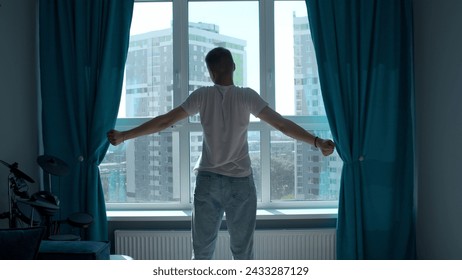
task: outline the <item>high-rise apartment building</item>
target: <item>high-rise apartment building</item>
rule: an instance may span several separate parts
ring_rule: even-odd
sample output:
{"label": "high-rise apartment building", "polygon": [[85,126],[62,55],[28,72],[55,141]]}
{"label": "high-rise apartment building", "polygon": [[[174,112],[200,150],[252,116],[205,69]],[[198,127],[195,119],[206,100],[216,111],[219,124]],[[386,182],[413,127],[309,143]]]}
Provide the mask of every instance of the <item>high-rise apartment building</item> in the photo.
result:
{"label": "high-rise apartment building", "polygon": [[[302,17],[297,17],[294,12],[293,18],[294,42],[294,75],[295,109],[296,115],[309,116],[327,122],[318,75],[318,69],[314,47],[312,42],[308,19],[306,16]],[[322,156],[316,149],[310,148],[299,142],[296,144],[295,185],[295,198],[303,200],[328,200],[338,197],[338,192],[340,180],[340,172],[342,164],[336,153],[327,159]],[[315,135],[325,138],[331,138],[330,130],[320,130],[318,131],[313,131]]]}

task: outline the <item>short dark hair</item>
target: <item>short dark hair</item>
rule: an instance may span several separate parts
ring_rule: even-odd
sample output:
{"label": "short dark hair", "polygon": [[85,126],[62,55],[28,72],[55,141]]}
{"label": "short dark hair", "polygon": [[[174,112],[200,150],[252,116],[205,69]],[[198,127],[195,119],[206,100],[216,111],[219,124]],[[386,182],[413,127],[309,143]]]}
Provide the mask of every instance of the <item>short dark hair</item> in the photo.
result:
{"label": "short dark hair", "polygon": [[217,47],[208,52],[208,53],[205,58],[205,62],[206,62],[208,68],[212,71],[219,73],[219,74],[223,74],[229,71],[233,72],[234,68],[234,63],[233,58],[231,52],[227,49],[223,47]]}

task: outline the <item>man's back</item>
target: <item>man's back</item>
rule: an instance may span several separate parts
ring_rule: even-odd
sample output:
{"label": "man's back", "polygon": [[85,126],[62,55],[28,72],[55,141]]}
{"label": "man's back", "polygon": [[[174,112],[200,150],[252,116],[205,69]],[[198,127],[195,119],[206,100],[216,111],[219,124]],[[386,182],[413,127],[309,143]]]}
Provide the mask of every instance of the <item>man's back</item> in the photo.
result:
{"label": "man's back", "polygon": [[249,88],[244,88],[233,86],[222,86],[216,85],[214,86],[201,88],[192,93],[190,96],[181,106],[189,115],[200,114],[201,122],[203,127],[204,137],[201,160],[195,169],[202,171],[209,171],[228,176],[243,177],[251,174],[250,163],[250,159],[248,154],[247,133],[250,114],[257,115],[267,104],[256,92]]}

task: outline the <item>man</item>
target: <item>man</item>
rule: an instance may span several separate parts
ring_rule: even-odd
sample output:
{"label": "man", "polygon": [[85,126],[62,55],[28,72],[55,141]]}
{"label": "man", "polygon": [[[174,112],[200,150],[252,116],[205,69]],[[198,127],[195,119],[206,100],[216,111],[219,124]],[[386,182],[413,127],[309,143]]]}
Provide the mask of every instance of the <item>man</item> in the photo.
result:
{"label": "man", "polygon": [[253,236],[255,228],[257,202],[256,193],[248,150],[247,135],[250,114],[254,115],[290,137],[308,143],[320,149],[323,155],[327,156],[333,153],[335,146],[331,140],[322,139],[311,134],[293,122],[283,117],[272,109],[268,105],[254,90],[235,86],[233,80],[235,65],[230,51],[220,46],[210,51],[205,58],[210,77],[215,85],[197,89],[178,107],[130,130],[121,132],[112,129],[107,135],[111,144],[117,145],[126,140],[158,132],[189,116],[199,113],[203,130],[203,141],[202,154],[195,168],[197,173],[192,218],[193,259],[212,259],[215,248],[216,237],[225,212],[230,239],[230,247],[234,259],[253,259]]}

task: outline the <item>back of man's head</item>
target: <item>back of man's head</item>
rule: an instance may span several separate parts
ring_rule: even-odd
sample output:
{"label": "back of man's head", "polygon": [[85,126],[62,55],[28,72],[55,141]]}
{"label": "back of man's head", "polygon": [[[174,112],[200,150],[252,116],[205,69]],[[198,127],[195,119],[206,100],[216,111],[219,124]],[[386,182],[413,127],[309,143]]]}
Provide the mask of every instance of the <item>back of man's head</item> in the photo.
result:
{"label": "back of man's head", "polygon": [[233,72],[234,68],[234,63],[231,52],[227,49],[222,47],[218,47],[213,49],[206,55],[205,60],[208,68],[215,73],[219,75],[228,74]]}

